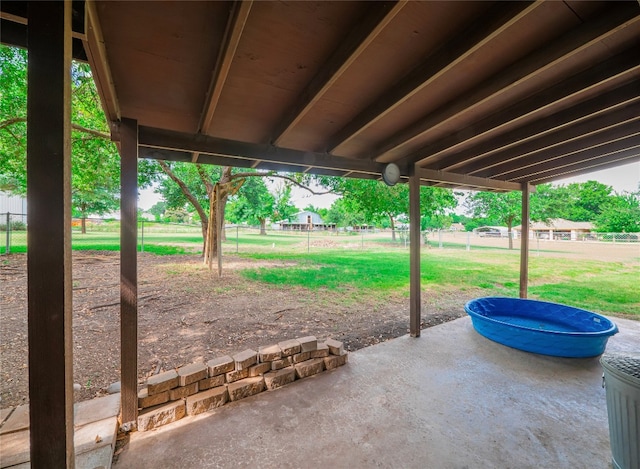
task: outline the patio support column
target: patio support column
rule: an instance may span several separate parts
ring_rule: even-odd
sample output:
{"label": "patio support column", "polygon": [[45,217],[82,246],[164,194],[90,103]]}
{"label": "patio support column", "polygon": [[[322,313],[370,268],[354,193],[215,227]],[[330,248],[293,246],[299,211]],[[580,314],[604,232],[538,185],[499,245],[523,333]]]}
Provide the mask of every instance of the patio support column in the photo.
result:
{"label": "patio support column", "polygon": [[531,188],[528,183],[522,183],[522,190],[521,237],[520,260],[520,279],[519,298],[527,298],[528,280],[529,239],[530,221],[530,192]]}
{"label": "patio support column", "polygon": [[31,468],[74,468],[73,414],[71,207],[71,123],[71,1],[58,2],[28,2],[28,46],[27,150],[28,250],[28,312],[30,463]]}
{"label": "patio support column", "polygon": [[420,259],[420,178],[418,173],[414,167],[409,178],[409,198],[410,232],[410,333],[411,337],[420,337],[421,310]]}
{"label": "patio support column", "polygon": [[137,423],[137,378],[138,374],[137,367],[138,326],[137,307],[137,170],[138,148],[138,125],[136,120],[123,118],[120,126],[121,142],[121,242],[120,252],[121,272],[121,304],[120,308],[121,332],[121,387],[122,421],[123,426],[133,429]]}

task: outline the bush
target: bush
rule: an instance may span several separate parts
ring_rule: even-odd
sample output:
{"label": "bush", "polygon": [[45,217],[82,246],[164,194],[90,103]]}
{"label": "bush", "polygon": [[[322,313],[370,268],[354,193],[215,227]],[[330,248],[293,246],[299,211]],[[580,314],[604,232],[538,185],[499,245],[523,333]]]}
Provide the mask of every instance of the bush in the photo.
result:
{"label": "bush", "polygon": [[[17,220],[18,221],[13,221],[10,223],[10,227],[11,231],[26,231],[27,227],[25,223],[21,221]],[[0,226],[0,231],[6,231],[6,223],[1,223]]]}

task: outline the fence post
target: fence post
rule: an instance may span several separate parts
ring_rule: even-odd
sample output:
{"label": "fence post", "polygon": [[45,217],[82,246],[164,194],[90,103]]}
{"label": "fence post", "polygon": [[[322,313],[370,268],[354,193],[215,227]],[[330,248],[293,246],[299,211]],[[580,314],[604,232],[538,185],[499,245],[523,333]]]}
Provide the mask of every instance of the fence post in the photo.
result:
{"label": "fence post", "polygon": [[441,249],[443,248],[442,237],[442,231],[440,230],[438,230],[439,246],[440,250]]}
{"label": "fence post", "polygon": [[143,218],[141,221],[141,252],[144,252],[144,225],[145,221]]}
{"label": "fence post", "polygon": [[364,233],[362,229],[361,232],[361,249],[364,249]]}
{"label": "fence post", "polygon": [[10,221],[11,221],[10,215],[11,215],[8,211],[6,214],[6,241],[5,254],[9,254],[10,252],[11,246],[11,242],[10,235],[11,225]]}
{"label": "fence post", "polygon": [[469,251],[470,251],[470,238],[471,232],[467,232],[467,239],[466,250]]}
{"label": "fence post", "polygon": [[310,231],[309,227],[307,227],[308,235],[308,253],[310,253]]}
{"label": "fence post", "polygon": [[239,228],[236,224],[236,253],[240,252],[239,251]]}

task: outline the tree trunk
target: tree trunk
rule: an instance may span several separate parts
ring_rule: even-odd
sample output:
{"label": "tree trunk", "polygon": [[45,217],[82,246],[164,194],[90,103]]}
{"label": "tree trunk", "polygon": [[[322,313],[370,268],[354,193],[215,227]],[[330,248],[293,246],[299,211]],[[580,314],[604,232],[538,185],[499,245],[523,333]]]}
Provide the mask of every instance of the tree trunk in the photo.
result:
{"label": "tree trunk", "polygon": [[509,218],[507,221],[508,234],[509,244],[509,250],[512,250],[513,248],[512,229],[513,222],[513,218]]}
{"label": "tree trunk", "polygon": [[392,241],[394,242],[396,241],[396,237],[394,220],[393,216],[390,214],[388,214],[390,220],[390,224],[392,231]]}
{"label": "tree trunk", "polygon": [[204,257],[206,247],[208,228],[208,221],[209,220],[205,219],[201,221],[201,228],[203,239],[203,243],[202,254]]}
{"label": "tree trunk", "polygon": [[262,218],[258,220],[260,221],[260,235],[267,235],[266,230],[266,218]]}
{"label": "tree trunk", "polygon": [[81,212],[81,232],[82,234],[86,234],[86,209],[87,209],[85,204],[81,204],[80,206]]}

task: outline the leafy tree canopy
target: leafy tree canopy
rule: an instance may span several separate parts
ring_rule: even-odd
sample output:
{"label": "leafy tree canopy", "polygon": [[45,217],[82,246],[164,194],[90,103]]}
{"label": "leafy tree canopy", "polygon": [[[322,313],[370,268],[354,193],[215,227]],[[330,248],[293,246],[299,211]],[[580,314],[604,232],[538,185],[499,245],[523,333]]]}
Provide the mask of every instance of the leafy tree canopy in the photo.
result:
{"label": "leafy tree canopy", "polygon": [[[73,62],[71,71],[72,85],[72,141],[72,203],[74,215],[84,218],[90,214],[102,215],[119,207],[119,158],[116,146],[111,142],[107,121],[101,108],[98,94],[88,65]],[[20,196],[26,194],[27,183],[26,162],[27,52],[17,48],[0,46],[0,189]],[[141,185],[149,182],[142,170]]]}

